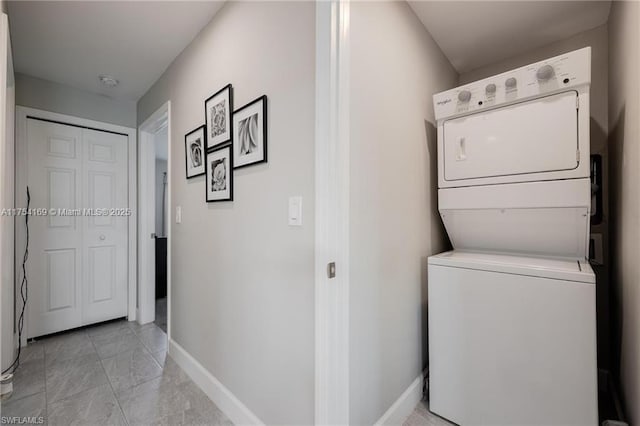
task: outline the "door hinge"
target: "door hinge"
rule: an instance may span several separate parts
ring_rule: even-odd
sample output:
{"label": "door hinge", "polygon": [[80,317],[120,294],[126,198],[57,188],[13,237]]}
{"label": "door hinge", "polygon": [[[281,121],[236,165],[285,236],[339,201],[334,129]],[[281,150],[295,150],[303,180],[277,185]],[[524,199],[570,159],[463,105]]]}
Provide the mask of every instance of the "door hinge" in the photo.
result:
{"label": "door hinge", "polygon": [[327,276],[329,279],[334,278],[335,278],[336,272],[335,262],[332,262],[327,264]]}

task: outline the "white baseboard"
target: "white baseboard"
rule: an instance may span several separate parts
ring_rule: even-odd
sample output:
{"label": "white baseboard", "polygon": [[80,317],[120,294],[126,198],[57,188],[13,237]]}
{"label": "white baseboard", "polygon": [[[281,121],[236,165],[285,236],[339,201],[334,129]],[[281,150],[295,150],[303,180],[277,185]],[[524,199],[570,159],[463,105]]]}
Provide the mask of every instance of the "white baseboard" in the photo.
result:
{"label": "white baseboard", "polygon": [[393,426],[402,425],[414,410],[416,406],[423,397],[423,389],[424,373],[421,373],[409,386],[374,425],[377,426]]}
{"label": "white baseboard", "polygon": [[264,423],[254,414],[229,390],[182,347],[174,341],[170,339],[169,344],[169,353],[173,359],[189,376],[200,388],[229,418],[236,425],[264,425]]}

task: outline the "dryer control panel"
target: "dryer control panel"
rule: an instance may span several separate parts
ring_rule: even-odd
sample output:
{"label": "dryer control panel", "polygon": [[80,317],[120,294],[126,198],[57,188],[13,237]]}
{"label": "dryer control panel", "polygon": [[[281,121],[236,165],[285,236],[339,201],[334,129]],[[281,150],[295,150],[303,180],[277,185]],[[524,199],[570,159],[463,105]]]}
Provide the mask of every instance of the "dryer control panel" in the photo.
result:
{"label": "dryer control panel", "polygon": [[433,95],[435,117],[438,121],[457,116],[465,115],[538,97],[582,87],[588,87],[591,79],[590,71],[591,67],[591,48],[587,47],[474,82]]}

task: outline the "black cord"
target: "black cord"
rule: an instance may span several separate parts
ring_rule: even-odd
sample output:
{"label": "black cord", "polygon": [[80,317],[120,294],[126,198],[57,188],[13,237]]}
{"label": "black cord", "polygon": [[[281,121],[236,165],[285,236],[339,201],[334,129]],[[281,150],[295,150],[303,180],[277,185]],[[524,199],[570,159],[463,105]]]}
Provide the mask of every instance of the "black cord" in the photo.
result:
{"label": "black cord", "polygon": [[25,309],[28,296],[27,291],[27,285],[28,283],[26,271],[26,265],[29,253],[29,221],[30,195],[29,188],[27,185],[27,206],[25,218],[26,234],[26,243],[24,255],[23,257],[22,268],[23,277],[21,282],[20,293],[22,301],[22,307],[18,322],[18,350],[14,362],[1,373],[4,374],[11,370],[11,374],[16,371],[20,364],[20,358],[22,343],[22,334],[23,330]]}

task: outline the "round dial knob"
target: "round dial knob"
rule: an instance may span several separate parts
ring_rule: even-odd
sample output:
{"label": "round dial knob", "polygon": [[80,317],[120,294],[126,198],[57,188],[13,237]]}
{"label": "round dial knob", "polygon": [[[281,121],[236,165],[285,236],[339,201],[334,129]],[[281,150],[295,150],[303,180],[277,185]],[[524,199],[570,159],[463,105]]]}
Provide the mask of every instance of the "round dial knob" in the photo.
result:
{"label": "round dial knob", "polygon": [[516,78],[512,77],[509,77],[505,82],[505,86],[508,88],[514,88],[517,86],[517,82]]}
{"label": "round dial knob", "polygon": [[537,70],[536,75],[537,79],[541,81],[545,81],[549,79],[553,76],[554,72],[553,66],[549,65],[544,65]]}
{"label": "round dial knob", "polygon": [[463,91],[459,92],[458,97],[459,101],[464,102],[468,102],[471,98],[471,92],[467,90],[461,90]]}
{"label": "round dial knob", "polygon": [[495,84],[491,83],[492,84],[488,84],[485,89],[486,93],[492,95],[490,94],[495,94],[496,90],[497,89]]}

